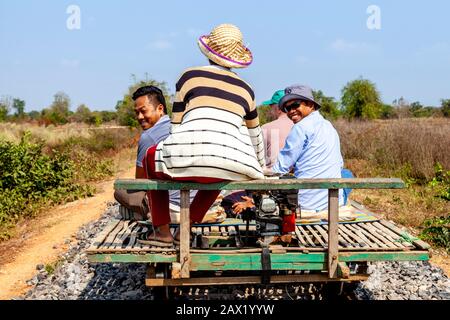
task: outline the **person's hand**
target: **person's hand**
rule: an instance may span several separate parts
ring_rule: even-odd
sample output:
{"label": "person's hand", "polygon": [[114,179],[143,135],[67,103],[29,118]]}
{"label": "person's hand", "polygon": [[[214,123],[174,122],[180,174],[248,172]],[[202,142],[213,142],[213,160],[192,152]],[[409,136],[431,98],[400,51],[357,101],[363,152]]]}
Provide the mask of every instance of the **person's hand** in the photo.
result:
{"label": "person's hand", "polygon": [[254,204],[252,198],[247,196],[242,196],[241,198],[245,201],[235,203],[232,205],[233,213],[237,215],[238,214],[239,214],[246,209],[254,207]]}

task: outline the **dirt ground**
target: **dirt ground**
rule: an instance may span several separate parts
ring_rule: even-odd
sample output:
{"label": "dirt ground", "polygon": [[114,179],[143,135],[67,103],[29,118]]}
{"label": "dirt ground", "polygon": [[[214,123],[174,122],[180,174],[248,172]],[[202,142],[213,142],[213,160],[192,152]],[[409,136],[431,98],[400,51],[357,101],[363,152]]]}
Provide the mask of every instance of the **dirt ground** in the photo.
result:
{"label": "dirt ground", "polygon": [[[59,255],[67,250],[70,243],[75,241],[76,232],[81,226],[96,220],[105,212],[107,203],[114,200],[113,195],[113,179],[96,185],[98,193],[93,197],[77,201],[54,208],[47,214],[42,214],[35,219],[24,222],[17,227],[16,235],[10,240],[0,244],[0,299],[10,299],[21,295],[31,288],[25,283],[35,275],[37,264],[50,264],[56,262]],[[134,178],[134,167],[119,174],[116,178]]]}
{"label": "dirt ground", "polygon": [[[36,264],[51,264],[57,261],[59,255],[67,249],[70,243],[75,241],[75,235],[78,229],[83,225],[96,220],[105,212],[107,202],[113,200],[113,179],[98,184],[97,187],[100,191],[93,197],[73,202],[53,209],[46,215],[41,215],[35,219],[20,224],[17,229],[16,236],[10,240],[0,244],[0,299],[10,299],[21,295],[31,288],[25,283],[36,274]],[[431,262],[440,267],[450,276],[450,258],[444,251],[433,250]],[[121,173],[115,178],[132,178],[134,174],[134,167]]]}

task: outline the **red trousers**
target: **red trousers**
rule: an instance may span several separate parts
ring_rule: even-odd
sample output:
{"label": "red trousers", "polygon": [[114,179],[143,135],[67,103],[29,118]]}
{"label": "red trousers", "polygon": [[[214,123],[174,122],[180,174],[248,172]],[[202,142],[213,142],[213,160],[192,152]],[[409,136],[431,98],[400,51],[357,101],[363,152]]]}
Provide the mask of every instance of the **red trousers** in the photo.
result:
{"label": "red trousers", "polygon": [[[169,203],[169,194],[167,190],[153,190],[146,192],[150,201],[152,219],[152,223],[155,227],[171,223],[170,222]],[[212,183],[225,181],[221,179],[202,177],[192,177],[172,178],[160,172],[155,172],[155,158],[156,144],[148,149],[143,162],[147,179],[154,179],[178,181],[187,181],[201,183]],[[220,190],[199,190],[196,195],[190,206],[190,218],[192,222],[201,222],[203,218],[220,193]]]}

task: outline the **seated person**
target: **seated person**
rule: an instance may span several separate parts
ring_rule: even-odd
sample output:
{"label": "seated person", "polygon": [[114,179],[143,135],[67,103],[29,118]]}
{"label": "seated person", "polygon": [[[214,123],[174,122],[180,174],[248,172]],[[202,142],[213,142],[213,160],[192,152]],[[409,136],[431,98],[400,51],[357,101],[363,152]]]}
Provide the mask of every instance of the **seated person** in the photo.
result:
{"label": "seated person", "polygon": [[[342,168],[343,162],[340,150],[340,143],[338,134],[330,122],[323,118],[319,111],[320,105],[314,100],[311,89],[306,86],[287,87],[279,103],[279,107],[292,121],[294,125],[286,139],[284,147],[280,152],[277,160],[272,169],[274,173],[285,174],[293,171],[296,178],[352,178],[353,176],[350,170]],[[303,213],[318,213],[328,208],[328,190],[310,189],[312,190],[299,190],[299,205]],[[253,207],[253,202],[250,195],[242,192],[228,196],[224,200],[224,206],[230,205],[233,213],[238,214],[247,208]],[[345,189],[339,191],[339,205],[346,205],[351,189]]]}
{"label": "seated person", "polygon": [[[337,132],[330,122],[322,117],[319,111],[321,106],[314,99],[311,88],[303,85],[293,85],[285,89],[285,96],[279,101],[279,106],[282,111],[287,113],[288,117],[293,121],[294,125],[286,140],[285,146],[280,152],[276,163],[273,167],[273,172],[281,174],[289,173],[293,169],[296,178],[341,178],[341,172],[343,165],[343,160],[340,149],[340,140]],[[328,209],[328,190],[320,189],[300,189],[299,194],[299,204],[302,213],[316,213]],[[339,206],[344,205],[343,190],[339,190]]]}
{"label": "seated person", "polygon": [[[169,116],[167,114],[166,102],[163,94],[161,90],[154,86],[145,86],[137,89],[132,96],[135,104],[135,109],[136,117],[143,131],[140,137],[138,144],[135,175],[136,180],[140,178],[146,179],[142,161],[148,148],[162,141],[168,137],[171,125]],[[135,220],[145,220],[151,218],[149,204],[145,191],[123,190],[116,190],[114,194],[115,199],[123,206],[133,212]],[[175,223],[179,221],[180,207],[180,194],[179,190],[171,190],[169,198],[170,204],[170,214],[172,219]],[[195,191],[191,191],[191,200],[195,195]]]}
{"label": "seated person", "polygon": [[[177,82],[175,100],[173,104],[172,130],[167,139],[148,149],[144,162],[147,178],[206,183],[235,180],[263,179],[264,154],[263,139],[254,99],[254,93],[250,86],[230,69],[247,67],[252,61],[251,51],[243,45],[242,34],[236,26],[225,24],[217,27],[208,35],[200,37],[198,44],[202,52],[209,60],[210,65],[186,69]],[[152,210],[153,231],[147,235],[147,239],[140,239],[141,243],[158,246],[170,246],[179,242],[179,232],[173,237],[170,232],[169,195],[165,190],[149,191]],[[220,193],[218,190],[199,190],[190,206],[191,223],[202,221],[205,214]]]}
{"label": "seated person", "polygon": [[267,123],[262,126],[265,147],[266,165],[270,170],[276,162],[279,152],[283,147],[287,137],[294,123],[288,118],[286,114],[279,109],[278,104],[281,99],[284,95],[284,90],[278,90],[273,95],[271,99],[262,103],[262,105],[270,105],[270,111],[275,120]]}

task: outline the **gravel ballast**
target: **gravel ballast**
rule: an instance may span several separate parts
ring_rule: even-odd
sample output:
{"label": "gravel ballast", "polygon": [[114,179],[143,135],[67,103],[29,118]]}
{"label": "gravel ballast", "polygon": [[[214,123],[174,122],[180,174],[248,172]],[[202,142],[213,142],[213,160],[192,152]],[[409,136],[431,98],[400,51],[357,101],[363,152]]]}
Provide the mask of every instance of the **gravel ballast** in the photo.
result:
{"label": "gravel ballast", "polygon": [[[37,272],[35,276],[26,283],[35,286],[23,296],[15,299],[38,300],[75,300],[79,299],[106,300],[153,300],[155,296],[153,290],[145,286],[146,264],[128,264],[116,263],[90,264],[84,252],[91,244],[100,231],[114,218],[119,216],[119,209],[117,203],[110,203],[104,215],[97,221],[83,226],[76,235],[77,243],[70,245],[69,250],[62,256],[53,271],[41,264],[36,266]],[[440,268],[431,265],[427,262],[382,262],[370,263],[368,271],[370,275],[368,280],[358,285],[351,295],[353,299],[370,300],[450,300],[450,280]],[[246,299],[250,298],[263,299],[323,299],[322,285],[302,284],[304,285],[272,286],[266,287],[260,286],[242,287],[189,289],[184,289],[180,297],[191,297],[195,299]]]}

